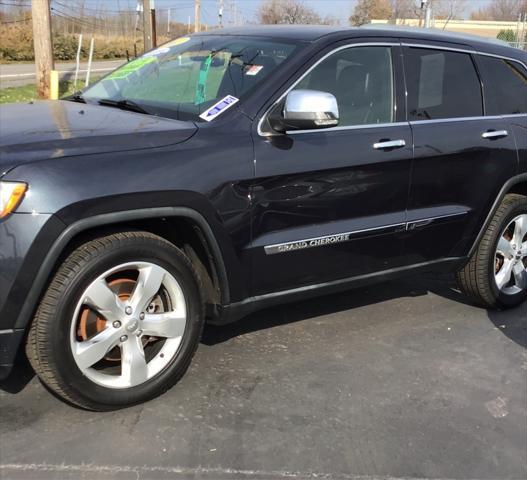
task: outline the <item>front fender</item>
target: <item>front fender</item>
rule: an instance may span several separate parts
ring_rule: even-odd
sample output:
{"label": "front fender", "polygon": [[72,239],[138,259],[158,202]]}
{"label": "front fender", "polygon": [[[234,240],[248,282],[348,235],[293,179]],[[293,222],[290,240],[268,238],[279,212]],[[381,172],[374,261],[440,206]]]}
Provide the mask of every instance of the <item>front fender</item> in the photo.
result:
{"label": "front fender", "polygon": [[220,282],[220,287],[223,303],[230,304],[231,292],[231,278],[236,285],[235,269],[229,269],[228,275],[225,260],[233,262],[234,252],[216,226],[212,226],[203,214],[191,208],[178,206],[179,207],[156,207],[96,214],[76,221],[67,226],[53,243],[38,269],[31,287],[14,325],[14,329],[22,329],[27,326],[46,285],[47,281],[55,266],[61,254],[73,238],[80,233],[94,228],[127,222],[149,219],[172,217],[188,218],[199,227],[204,235],[210,249],[213,254]]}

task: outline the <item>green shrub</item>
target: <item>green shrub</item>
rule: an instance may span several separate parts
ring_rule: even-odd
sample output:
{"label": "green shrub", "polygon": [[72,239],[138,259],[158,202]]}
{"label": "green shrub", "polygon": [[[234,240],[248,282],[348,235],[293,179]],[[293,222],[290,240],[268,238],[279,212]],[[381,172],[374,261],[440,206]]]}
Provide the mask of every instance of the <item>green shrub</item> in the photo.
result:
{"label": "green shrub", "polygon": [[511,29],[505,29],[507,30],[502,30],[498,33],[497,38],[497,39],[510,43],[516,42],[517,41],[517,37],[515,32]]}

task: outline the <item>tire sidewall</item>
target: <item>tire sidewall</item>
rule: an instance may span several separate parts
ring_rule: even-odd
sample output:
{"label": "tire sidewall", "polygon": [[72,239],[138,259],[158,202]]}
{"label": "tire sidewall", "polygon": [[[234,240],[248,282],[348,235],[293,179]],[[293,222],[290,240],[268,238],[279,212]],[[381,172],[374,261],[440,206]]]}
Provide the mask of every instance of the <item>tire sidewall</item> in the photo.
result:
{"label": "tire sidewall", "polygon": [[[96,256],[92,256],[66,287],[55,309],[55,321],[51,323],[50,339],[56,370],[62,381],[88,402],[97,404],[98,408],[113,408],[125,405],[127,406],[145,401],[165,391],[177,381],[187,369],[201,335],[203,319],[199,286],[191,269],[184,260],[183,254],[175,247],[160,242],[135,239],[127,244],[119,244],[117,248],[110,248]],[[78,367],[74,359],[70,343],[70,331],[78,301],[90,283],[105,272],[121,264],[141,261],[153,263],[163,267],[176,278],[183,292],[186,301],[187,321],[183,338],[176,354],[165,368],[154,377],[141,385],[124,389],[113,389],[97,384],[86,377]]]}
{"label": "tire sidewall", "polygon": [[522,291],[512,295],[506,294],[498,289],[495,279],[495,256],[497,249],[498,243],[506,227],[518,216],[523,214],[527,214],[527,203],[523,202],[521,203],[511,203],[509,207],[504,214],[499,224],[499,227],[493,232],[492,239],[492,249],[488,261],[488,275],[490,287],[499,305],[504,308],[509,308],[517,306],[527,299],[527,290]]}

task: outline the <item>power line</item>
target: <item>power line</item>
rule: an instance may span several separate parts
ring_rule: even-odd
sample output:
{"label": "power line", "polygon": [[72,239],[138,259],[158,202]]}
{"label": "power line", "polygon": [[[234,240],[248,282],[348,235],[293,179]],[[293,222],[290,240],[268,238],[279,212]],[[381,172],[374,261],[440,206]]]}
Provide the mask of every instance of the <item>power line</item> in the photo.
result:
{"label": "power line", "polygon": [[71,20],[78,23],[79,25],[94,29],[96,29],[97,25],[87,20],[72,16],[67,13],[52,7],[51,10],[54,16],[55,16]]}

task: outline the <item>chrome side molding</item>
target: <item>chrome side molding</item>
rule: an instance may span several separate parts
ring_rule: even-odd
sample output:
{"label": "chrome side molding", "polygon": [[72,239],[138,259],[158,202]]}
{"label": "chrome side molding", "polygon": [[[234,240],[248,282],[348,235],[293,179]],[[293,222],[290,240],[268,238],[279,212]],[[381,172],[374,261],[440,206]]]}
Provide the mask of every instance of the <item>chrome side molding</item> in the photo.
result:
{"label": "chrome side molding", "polygon": [[311,248],[337,244],[350,241],[367,235],[392,233],[410,231],[425,227],[437,221],[455,217],[467,215],[469,211],[462,211],[454,213],[405,222],[340,233],[317,237],[264,246],[265,255],[273,255]]}

